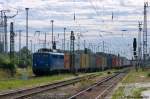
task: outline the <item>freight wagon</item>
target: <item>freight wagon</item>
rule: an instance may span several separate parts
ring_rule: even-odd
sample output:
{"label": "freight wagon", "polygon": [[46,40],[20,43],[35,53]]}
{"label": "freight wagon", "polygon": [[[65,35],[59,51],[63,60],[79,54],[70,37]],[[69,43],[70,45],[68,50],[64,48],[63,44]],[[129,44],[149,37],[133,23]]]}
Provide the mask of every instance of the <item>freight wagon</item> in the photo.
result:
{"label": "freight wagon", "polygon": [[[93,71],[97,71],[114,68],[126,67],[130,65],[130,63],[128,59],[116,56],[117,55],[108,54],[100,52],[98,53],[83,53],[77,54],[77,52],[74,56],[74,69],[77,71],[86,72]],[[67,71],[68,73],[71,69],[71,62],[70,64],[71,58],[70,53],[66,53],[50,52],[37,52],[33,54],[33,66],[32,66],[34,74],[37,75],[41,75],[48,74],[56,72]]]}

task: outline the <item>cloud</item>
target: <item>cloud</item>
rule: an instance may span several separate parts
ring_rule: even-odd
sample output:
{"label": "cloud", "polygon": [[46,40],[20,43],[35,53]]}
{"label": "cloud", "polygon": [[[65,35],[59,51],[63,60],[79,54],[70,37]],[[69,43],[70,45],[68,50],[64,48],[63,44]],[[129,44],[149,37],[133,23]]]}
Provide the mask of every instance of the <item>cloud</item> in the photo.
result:
{"label": "cloud", "polygon": [[[73,30],[77,33],[81,32],[84,36],[85,34],[92,35],[97,35],[98,32],[102,30],[112,31],[113,32],[121,35],[106,36],[105,38],[105,33],[101,33],[104,37],[101,39],[110,39],[114,42],[112,42],[112,46],[114,45],[116,49],[117,47],[119,47],[114,44],[118,41],[115,37],[119,38],[120,36],[120,41],[132,44],[132,39],[136,34],[137,31],[138,33],[138,21],[143,21],[143,10],[144,0],[91,0],[4,0],[0,0],[0,9],[9,9],[15,13],[15,9],[18,9],[19,13],[18,14],[13,20],[15,20],[15,29],[17,30],[21,29],[25,32],[25,20],[26,16],[25,9],[26,7],[30,8],[29,11],[29,31],[32,35],[37,30],[48,32],[50,33],[51,31],[51,25],[50,20],[54,20],[54,23],[55,33],[63,33],[63,28],[67,26],[67,31],[69,34],[71,30]],[[128,32],[134,32],[133,36],[125,37],[126,38],[130,38],[130,40],[123,41],[122,36],[121,37],[122,32],[119,32],[124,29],[128,30]],[[97,43],[99,37],[95,36],[91,37],[85,37],[90,40],[86,43],[93,42]],[[148,13],[148,23],[150,22],[150,18],[149,17],[150,13]],[[12,19],[9,19],[8,22],[12,21]],[[85,31],[89,31],[85,33],[84,34]],[[13,13],[9,14],[12,15]],[[42,39],[44,39],[43,36]],[[113,17],[112,15],[113,12]],[[75,16],[75,21],[74,19]],[[69,40],[69,35],[68,38]]]}

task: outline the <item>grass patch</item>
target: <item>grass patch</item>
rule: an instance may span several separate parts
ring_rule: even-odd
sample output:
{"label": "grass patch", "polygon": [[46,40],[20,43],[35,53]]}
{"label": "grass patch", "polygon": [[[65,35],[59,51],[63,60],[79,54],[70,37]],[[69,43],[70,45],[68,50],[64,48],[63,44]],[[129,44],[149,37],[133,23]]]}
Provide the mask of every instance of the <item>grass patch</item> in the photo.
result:
{"label": "grass patch", "polygon": [[[42,85],[49,83],[53,83],[61,80],[65,80],[69,78],[76,77],[72,74],[64,74],[54,75],[41,77],[33,78],[26,80],[24,80],[20,79],[23,73],[24,72],[28,74],[28,76],[29,76],[33,75],[32,70],[31,68],[28,68],[27,71],[25,71],[21,69],[17,69],[17,72],[14,78],[10,77],[9,76],[6,72],[0,71],[0,91],[9,90],[11,89],[26,88],[37,86]],[[95,75],[96,74],[97,74],[101,76],[107,76],[108,74],[108,70],[106,71],[102,72],[94,72]],[[79,73],[80,76],[87,74],[94,74],[93,73]],[[109,70],[110,71],[109,72],[114,73],[112,72],[116,70],[114,70]]]}
{"label": "grass patch", "polygon": [[[72,74],[58,74],[60,75],[55,75],[49,76],[39,77],[33,78],[26,80],[16,79],[0,80],[0,91],[13,89],[24,88],[28,88],[32,87],[46,84],[51,83],[57,82],[58,81],[65,80],[70,78],[77,77]],[[103,76],[107,74],[107,72],[95,72],[97,73],[93,73],[101,76]],[[92,73],[79,73],[80,76],[82,76],[86,74],[94,74]],[[87,80],[86,84],[88,82]]]}
{"label": "grass patch", "polygon": [[[59,75],[55,75],[40,77],[32,78],[27,80],[17,79],[19,78],[10,79],[0,80],[0,91],[14,89],[23,88],[27,88],[37,86],[46,84],[51,83],[57,82],[58,81],[65,80],[71,78],[76,77],[75,75],[71,74],[57,74]],[[93,73],[79,73],[79,76],[82,76],[88,74],[93,74]],[[103,72],[97,72],[95,73],[94,74],[103,75]],[[18,75],[20,75],[19,73]]]}
{"label": "grass patch", "polygon": [[136,88],[134,89],[133,90],[133,95],[132,93],[133,97],[141,97],[141,93],[146,90],[148,89],[144,88]]}
{"label": "grass patch", "polygon": [[44,77],[40,77],[34,78],[27,80],[16,79],[8,80],[1,80],[0,83],[0,91],[14,89],[23,87],[27,87],[25,88],[30,87],[37,86],[49,83],[52,83],[57,81],[67,79],[65,78],[73,77],[73,75],[69,74],[63,74],[61,75],[56,75]]}
{"label": "grass patch", "polygon": [[124,93],[124,88],[126,87],[120,86],[115,92],[112,97],[112,99],[128,99],[129,98],[130,99],[131,97],[134,98],[139,98],[142,99],[140,98],[141,96],[142,91],[148,90],[145,88],[136,88],[131,91],[132,95],[130,96],[125,96]]}
{"label": "grass patch", "polygon": [[131,70],[122,82],[123,83],[132,83],[145,82],[150,82],[150,77],[148,75],[150,74],[150,70],[143,70],[145,71],[139,70],[137,73],[135,70]]}
{"label": "grass patch", "polygon": [[123,99],[124,95],[124,86],[123,88],[122,86],[118,88],[115,92],[112,97],[112,99]]}
{"label": "grass patch", "polygon": [[[138,72],[134,70],[131,70],[127,75],[122,81],[121,83],[124,85],[132,83],[137,83],[146,82],[150,82],[150,70],[148,69],[143,71],[141,70],[138,71]],[[112,99],[128,99],[127,97],[125,98],[124,95],[125,97],[124,89],[125,87],[124,86],[120,86],[115,92],[112,97]],[[132,96],[130,97],[141,97],[141,92],[147,90],[146,88],[135,88],[131,90],[131,91]]]}
{"label": "grass patch", "polygon": [[27,70],[18,68],[17,67],[15,75],[12,77],[10,73],[8,73],[9,71],[2,69],[0,69],[0,82],[2,80],[6,80],[17,79],[21,78],[23,74],[28,74],[26,75],[30,77],[33,76],[33,75],[31,67],[29,68],[25,69]]}
{"label": "grass patch", "polygon": [[5,69],[5,71],[1,69],[0,70],[0,79],[5,79],[10,77],[12,76],[8,75],[7,71]]}
{"label": "grass patch", "polygon": [[17,71],[15,76],[16,78],[20,78],[23,74],[28,74],[26,75],[30,77],[35,75],[33,73],[32,71],[32,68],[30,67],[26,68],[28,69],[23,69],[17,68]]}

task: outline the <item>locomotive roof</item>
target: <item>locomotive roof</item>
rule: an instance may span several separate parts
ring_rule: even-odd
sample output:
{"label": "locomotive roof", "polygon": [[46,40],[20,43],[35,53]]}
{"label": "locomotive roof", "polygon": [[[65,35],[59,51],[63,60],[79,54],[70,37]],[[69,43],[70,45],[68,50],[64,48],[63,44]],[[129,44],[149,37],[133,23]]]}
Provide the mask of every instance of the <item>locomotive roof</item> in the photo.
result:
{"label": "locomotive roof", "polygon": [[33,54],[42,53],[40,54],[44,53],[47,54],[60,55],[64,55],[64,53],[54,52],[37,52]]}

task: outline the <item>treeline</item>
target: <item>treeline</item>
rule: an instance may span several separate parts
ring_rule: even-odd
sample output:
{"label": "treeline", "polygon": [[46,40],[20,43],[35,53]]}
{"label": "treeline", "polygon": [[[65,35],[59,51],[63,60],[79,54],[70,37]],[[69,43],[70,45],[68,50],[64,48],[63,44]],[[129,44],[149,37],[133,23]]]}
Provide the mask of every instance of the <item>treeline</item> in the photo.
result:
{"label": "treeline", "polygon": [[[25,68],[32,65],[31,62],[32,64],[32,53],[28,50],[25,48],[27,47],[23,47],[20,51],[14,53],[14,58],[12,59],[10,59],[10,53],[5,54],[7,53],[0,53],[0,69],[4,70],[5,71],[11,75],[12,76],[14,76],[16,72],[16,68]],[[28,55],[26,59],[26,56],[26,55],[28,51]],[[15,61],[12,61],[13,60]]]}

